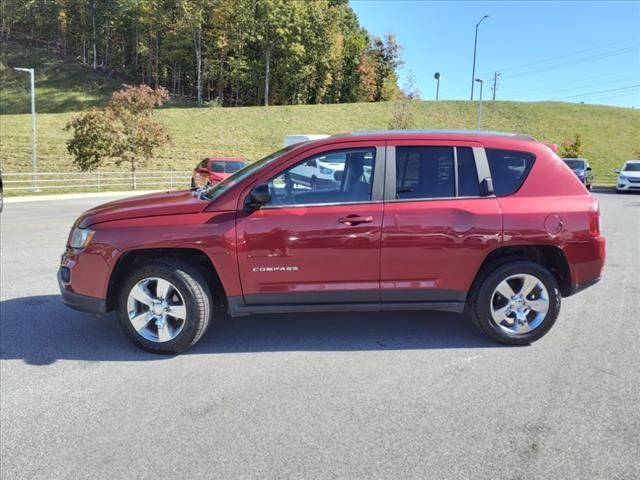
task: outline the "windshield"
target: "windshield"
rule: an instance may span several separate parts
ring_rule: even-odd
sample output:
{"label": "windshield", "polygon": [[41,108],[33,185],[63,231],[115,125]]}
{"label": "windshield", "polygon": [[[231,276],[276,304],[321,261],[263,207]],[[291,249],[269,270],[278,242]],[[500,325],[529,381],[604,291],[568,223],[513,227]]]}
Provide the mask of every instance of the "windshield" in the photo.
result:
{"label": "windshield", "polygon": [[623,171],[627,172],[631,171],[632,172],[640,172],[640,162],[635,162],[633,163],[627,163],[625,166]]}
{"label": "windshield", "polygon": [[239,170],[244,167],[246,163],[242,161],[211,161],[211,170],[216,173],[233,173]]}
{"label": "windshield", "polygon": [[248,177],[256,171],[265,166],[266,166],[299,145],[295,144],[286,147],[271,154],[253,163],[248,164],[225,179],[220,182],[215,184],[207,189],[203,196],[206,199],[211,201],[217,198],[239,182]]}
{"label": "windshield", "polygon": [[564,162],[573,170],[579,170],[577,169],[583,170],[585,167],[584,162],[583,160],[571,159],[565,159]]}

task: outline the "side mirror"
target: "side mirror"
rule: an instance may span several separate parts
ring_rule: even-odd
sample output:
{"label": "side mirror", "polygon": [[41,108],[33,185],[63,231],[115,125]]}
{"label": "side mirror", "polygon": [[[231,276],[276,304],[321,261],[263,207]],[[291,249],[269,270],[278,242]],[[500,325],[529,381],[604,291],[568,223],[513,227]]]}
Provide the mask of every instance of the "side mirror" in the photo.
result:
{"label": "side mirror", "polygon": [[614,172],[614,173],[619,174],[620,174],[620,170],[618,169],[617,168]]}
{"label": "side mirror", "polygon": [[590,166],[589,166],[585,169],[588,171],[592,171],[592,167]]}
{"label": "side mirror", "polygon": [[339,182],[342,180],[344,171],[339,170],[334,172],[334,179]]}
{"label": "side mirror", "polygon": [[262,183],[254,186],[250,193],[245,200],[245,208],[248,210],[257,210],[271,201],[271,196],[268,184]]}
{"label": "side mirror", "polygon": [[316,167],[316,160],[314,159],[310,160],[309,159],[306,163],[306,165],[312,167]]}
{"label": "side mirror", "polygon": [[494,189],[493,185],[492,178],[488,177],[484,179],[483,179],[480,184],[480,195],[483,197],[494,195]]}

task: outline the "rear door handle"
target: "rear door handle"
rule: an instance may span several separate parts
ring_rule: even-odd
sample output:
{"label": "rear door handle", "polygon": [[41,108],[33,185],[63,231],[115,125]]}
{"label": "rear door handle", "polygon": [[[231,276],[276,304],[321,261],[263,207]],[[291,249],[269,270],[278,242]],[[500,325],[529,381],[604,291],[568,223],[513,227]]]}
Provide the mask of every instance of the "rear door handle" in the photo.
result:
{"label": "rear door handle", "polygon": [[355,214],[353,215],[349,215],[345,217],[338,219],[338,222],[349,226],[356,225],[363,223],[370,223],[373,221],[373,217],[369,216],[360,216]]}

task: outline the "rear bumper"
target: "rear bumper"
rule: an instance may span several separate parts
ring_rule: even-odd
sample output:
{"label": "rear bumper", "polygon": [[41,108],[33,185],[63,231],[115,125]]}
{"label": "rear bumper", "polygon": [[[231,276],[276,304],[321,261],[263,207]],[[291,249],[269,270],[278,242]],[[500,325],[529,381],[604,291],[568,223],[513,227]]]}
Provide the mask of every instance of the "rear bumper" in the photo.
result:
{"label": "rear bumper", "polygon": [[579,292],[595,284],[601,279],[606,257],[606,240],[602,237],[596,237],[589,241],[572,242],[564,246],[564,252],[571,271],[571,295]]}
{"label": "rear bumper", "polygon": [[58,282],[63,302],[67,306],[73,309],[84,312],[98,314],[107,312],[105,299],[102,299],[84,295],[73,292],[70,288],[62,279],[61,270],[58,270]]}
{"label": "rear bumper", "polygon": [[587,288],[594,285],[600,281],[602,277],[598,277],[596,278],[583,283],[578,284],[574,284],[571,291],[571,295],[578,293]]}

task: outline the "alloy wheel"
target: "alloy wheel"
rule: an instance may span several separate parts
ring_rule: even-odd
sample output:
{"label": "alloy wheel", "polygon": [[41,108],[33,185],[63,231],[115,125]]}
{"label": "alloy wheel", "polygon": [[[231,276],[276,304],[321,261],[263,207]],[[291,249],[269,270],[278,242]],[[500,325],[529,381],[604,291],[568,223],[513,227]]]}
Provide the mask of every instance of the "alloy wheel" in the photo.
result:
{"label": "alloy wheel", "polygon": [[499,283],[492,294],[490,306],[493,322],[505,333],[511,336],[518,336],[528,334],[540,326],[544,321],[550,306],[549,295],[547,289],[541,280],[532,274],[515,274],[506,278]]}
{"label": "alloy wheel", "polygon": [[183,296],[176,286],[164,279],[156,277],[150,277],[137,282],[129,293],[127,300],[127,309],[129,321],[135,330],[145,339],[153,342],[162,343],[175,339],[183,329],[187,318],[186,305]]}

